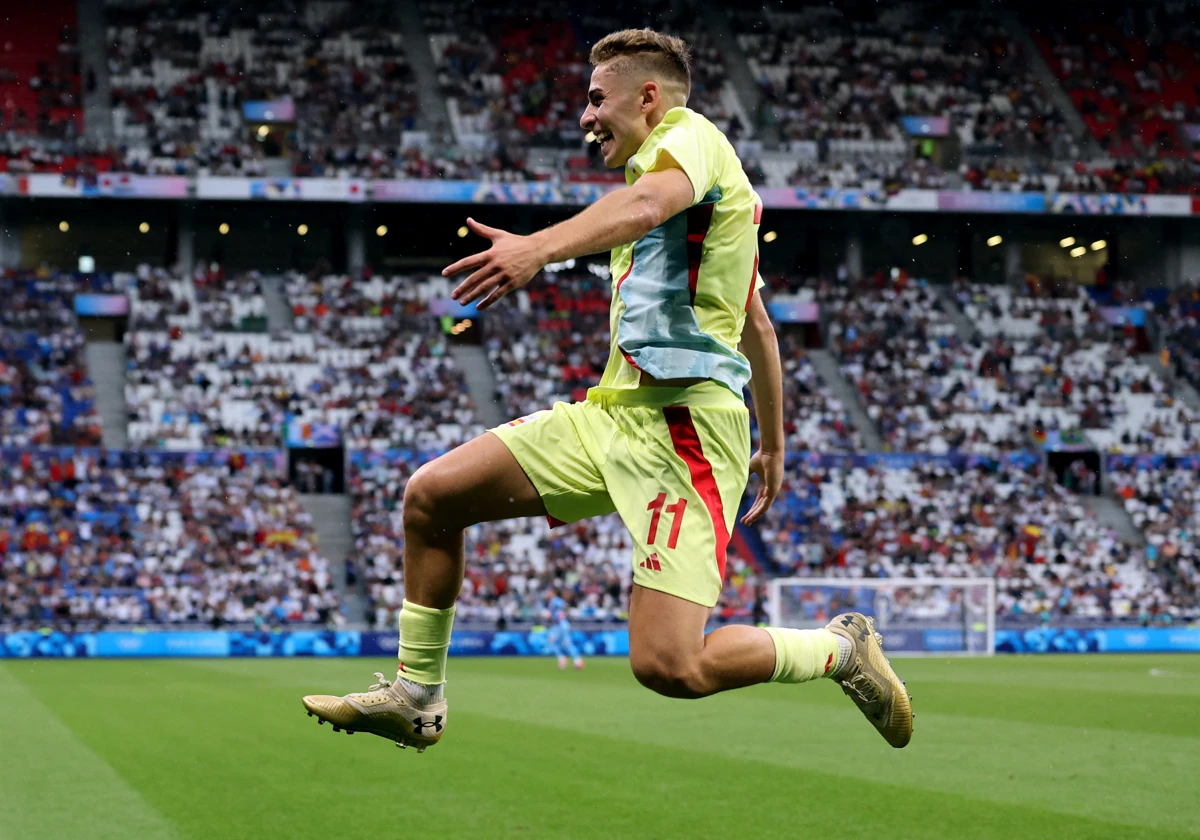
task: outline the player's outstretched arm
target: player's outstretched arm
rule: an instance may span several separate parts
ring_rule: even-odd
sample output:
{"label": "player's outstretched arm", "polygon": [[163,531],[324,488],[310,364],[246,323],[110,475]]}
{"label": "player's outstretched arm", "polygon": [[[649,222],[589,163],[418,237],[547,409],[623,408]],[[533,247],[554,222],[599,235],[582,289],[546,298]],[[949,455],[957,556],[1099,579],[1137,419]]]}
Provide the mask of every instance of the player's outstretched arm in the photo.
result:
{"label": "player's outstretched arm", "polygon": [[754,523],[772,505],[782,486],[785,459],[782,408],[782,373],[777,337],[760,295],[756,290],[753,296],[742,335],[741,348],[751,365],[752,374],[750,390],[757,417],[760,436],[760,449],[751,457],[750,472],[759,476],[761,481],[755,503],[742,519],[743,524]]}
{"label": "player's outstretched arm", "polygon": [[690,206],[696,200],[692,183],[682,169],[672,167],[646,172],[635,184],[608,194],[572,218],[530,236],[522,236],[487,226],[468,218],[469,230],[492,241],[489,249],[458,261],[441,272],[447,277],[467,271],[473,272],[452,292],[452,298],[464,304],[480,299],[479,309],[485,309],[501,297],[527,284],[546,264],[596,253],[636,241],[667,220]]}

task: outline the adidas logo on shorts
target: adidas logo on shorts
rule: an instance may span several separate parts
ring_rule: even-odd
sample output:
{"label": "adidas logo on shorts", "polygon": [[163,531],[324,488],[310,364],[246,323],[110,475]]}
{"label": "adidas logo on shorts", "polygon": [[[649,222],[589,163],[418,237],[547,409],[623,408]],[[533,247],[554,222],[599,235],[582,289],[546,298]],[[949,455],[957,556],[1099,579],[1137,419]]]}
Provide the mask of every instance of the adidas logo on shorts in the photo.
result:
{"label": "adidas logo on shorts", "polygon": [[648,557],[639,564],[639,567],[653,571],[662,571],[660,563],[656,552]]}

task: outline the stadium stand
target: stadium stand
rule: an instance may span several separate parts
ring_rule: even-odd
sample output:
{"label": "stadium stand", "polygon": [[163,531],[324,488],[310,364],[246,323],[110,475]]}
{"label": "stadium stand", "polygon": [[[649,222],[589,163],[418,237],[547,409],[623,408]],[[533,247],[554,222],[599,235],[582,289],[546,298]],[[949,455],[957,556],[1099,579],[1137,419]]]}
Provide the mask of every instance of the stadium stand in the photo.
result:
{"label": "stadium stand", "polygon": [[1019,292],[1005,287],[965,286],[958,294],[965,310],[983,334],[998,337],[1006,352],[1010,394],[1020,395],[1020,405],[1009,409],[1041,429],[1085,429],[1092,442],[1102,450],[1121,453],[1154,452],[1181,455],[1198,451],[1193,428],[1198,418],[1177,397],[1173,384],[1156,375],[1148,365],[1139,360],[1131,339],[1117,340],[1114,328],[1104,320],[1095,301],[1081,289],[1065,289],[1065,296],[1033,296],[1028,286]]}
{"label": "stadium stand", "polygon": [[[336,178],[622,181],[623,173],[601,171],[578,126],[590,44],[611,30],[654,23],[686,37],[697,56],[692,103],[739,144],[752,182],[811,190],[1195,193],[1197,168],[1183,127],[1198,122],[1197,28],[1178,3],[1126,9],[1115,27],[1056,12],[1029,27],[1035,43],[1105,155],[1091,159],[1004,17],[934,4],[723,7],[765,107],[741,100],[728,47],[695,0],[629,0],[586,9],[576,0],[419,2],[428,44],[411,42],[392,3],[323,0],[245,6],[228,1],[105,0],[114,146],[81,135],[81,96],[93,86],[77,55],[74,4],[47,0],[39,17],[22,8],[9,17],[11,48],[0,52],[0,172],[62,174],[64,191],[106,172]],[[347,452],[353,547],[348,559],[364,573],[371,626],[391,629],[404,594],[401,501],[416,466],[483,431],[448,339],[430,309],[451,287],[389,251],[381,263],[404,273],[290,271],[282,284],[295,326],[268,332],[263,275],[213,264],[83,276],[44,269],[6,272],[0,321],[0,622],[15,624],[339,623],[342,607],[307,513],[278,473],[282,430],[288,421],[339,426]],[[819,306],[830,349],[891,453],[913,458],[876,460],[797,333],[780,330],[789,466],[784,494],[759,530],[735,535],[717,621],[752,617],[766,574],[894,577],[993,575],[1000,583],[1000,616],[1015,623],[1069,619],[1161,623],[1196,619],[1200,573],[1195,547],[1197,418],[1176,378],[1200,384],[1200,294],[1193,285],[1157,289],[1131,248],[1109,265],[1129,278],[1114,298],[1149,312],[1166,348],[1167,377],[1140,359],[1142,337],[1109,325],[1101,308],[1110,292],[1035,278],[1002,287],[960,280],[950,289],[974,335],[967,336],[932,285],[901,270],[842,281],[785,277],[782,286]],[[614,515],[552,530],[542,518],[474,527],[469,533],[460,620],[484,624],[535,622],[552,591],[565,594],[572,619],[617,623],[628,613],[630,539]],[[584,264],[557,267],[485,315],[483,336],[503,413],[514,418],[587,394],[608,357],[608,271]],[[80,291],[126,293],[130,302],[124,394],[131,452],[102,452],[96,397],[71,296]],[[1092,447],[1114,464],[1106,480],[1145,545],[1106,526],[1031,453],[1056,435]],[[448,136],[426,136],[415,65],[427,45],[450,119]],[[953,154],[923,156],[902,124],[907,115],[947,118]],[[291,98],[295,123],[255,138],[244,103]],[[905,607],[935,617],[950,608],[931,593]],[[762,153],[763,138],[775,135],[783,151]]]}
{"label": "stadium stand", "polygon": [[[0,443],[5,446],[92,445],[100,443],[101,422],[95,406],[93,388],[84,356],[84,336],[79,330],[72,303],[73,292],[82,284],[68,274],[9,272],[0,278],[0,292],[6,300],[0,318]],[[106,279],[100,278],[87,285],[99,292],[105,287]]]}
{"label": "stadium stand", "polygon": [[[729,11],[740,43],[784,141],[816,144],[818,161],[871,171],[872,179],[899,179],[914,186],[931,182],[931,173],[901,172],[909,149],[899,120],[904,115],[949,118],[965,152],[978,154],[1070,156],[1076,148],[1063,119],[1032,78],[1026,57],[999,22],[983,11],[946,11],[934,6],[906,4],[882,11],[874,7],[843,8],[815,5],[773,6],[769,4],[736,7]],[[829,178],[836,186],[843,179],[835,174]]]}
{"label": "stadium stand", "polygon": [[815,298],[828,310],[831,345],[839,359],[843,373],[856,386],[870,417],[878,424],[887,444],[895,451],[943,453],[957,451],[995,455],[1006,449],[1022,448],[1026,442],[1024,422],[995,411],[999,397],[987,378],[996,373],[1003,348],[969,344],[957,335],[942,302],[927,283],[903,277],[894,284],[881,276],[849,284],[816,283]]}
{"label": "stadium stand", "polygon": [[1200,291],[1193,282],[1177,290],[1164,290],[1167,294],[1157,295],[1158,301],[1153,304],[1163,331],[1164,343],[1171,369],[1175,375],[1183,377],[1200,386]]}
{"label": "stadium stand", "polygon": [[510,303],[497,308],[486,322],[488,355],[497,376],[497,389],[508,415],[515,418],[549,407],[557,400],[572,401],[585,397],[587,387],[599,381],[608,352],[610,283],[605,266],[599,276],[579,269],[545,274],[545,281],[519,291]]}
{"label": "stadium stand", "polygon": [[87,450],[26,450],[15,457],[7,456],[0,477],[0,623],[22,626],[184,625],[334,623],[340,620],[339,599],[324,558],[317,551],[311,525],[291,489],[282,484],[270,459],[236,454],[223,460],[212,455],[199,464],[176,458]]}
{"label": "stadium stand", "polygon": [[777,564],[795,575],[898,578],[995,576],[998,588],[998,613],[1001,618],[1048,620],[1068,617],[1171,622],[1196,617],[1196,571],[1191,556],[1177,568],[1153,563],[1098,522],[1075,496],[1034,469],[1028,472],[1014,465],[985,468],[930,466],[907,469],[852,466],[819,467],[801,463],[789,470],[785,495],[768,514],[763,534]]}
{"label": "stadium stand", "polygon": [[48,0],[35,4],[22,4],[5,11],[5,49],[0,52],[0,130],[21,135],[33,134],[56,139],[73,139],[82,132],[81,94],[82,82],[76,32],[77,4],[68,0]]}
{"label": "stadium stand", "polygon": [[[310,276],[294,273],[287,278],[287,291],[296,315],[296,332],[283,335],[184,329],[185,324],[173,323],[167,331],[130,331],[125,338],[131,365],[125,398],[131,414],[130,442],[186,449],[217,445],[278,446],[281,425],[289,419],[304,423],[333,423],[343,426],[347,445],[357,447],[447,447],[459,444],[481,430],[471,422],[470,397],[433,319],[425,314],[429,287],[399,276],[353,283],[347,276]],[[205,305],[187,280],[168,280],[172,300],[198,299],[198,310]],[[203,282],[221,288],[228,282],[214,278]],[[239,282],[253,289],[256,281],[249,277]]]}
{"label": "stadium stand", "polygon": [[1091,131],[1112,158],[1185,158],[1187,147],[1177,132],[1180,123],[1195,121],[1198,102],[1196,84],[1200,79],[1200,67],[1194,53],[1200,41],[1194,20],[1183,5],[1165,3],[1151,11],[1128,6],[1114,22],[1089,22],[1068,14],[1040,15],[1033,26],[1033,37]]}
{"label": "stadium stand", "polygon": [[173,173],[262,174],[265,143],[251,143],[243,126],[241,107],[246,101],[271,101],[291,97],[300,131],[296,164],[308,174],[332,175],[374,166],[381,144],[392,144],[400,129],[413,128],[418,107],[415,84],[392,7],[381,3],[311,2],[296,4],[258,4],[252,9],[231,2],[213,3],[126,2],[111,0],[107,5],[109,24],[109,59],[116,135],[127,146],[123,167],[138,171]]}

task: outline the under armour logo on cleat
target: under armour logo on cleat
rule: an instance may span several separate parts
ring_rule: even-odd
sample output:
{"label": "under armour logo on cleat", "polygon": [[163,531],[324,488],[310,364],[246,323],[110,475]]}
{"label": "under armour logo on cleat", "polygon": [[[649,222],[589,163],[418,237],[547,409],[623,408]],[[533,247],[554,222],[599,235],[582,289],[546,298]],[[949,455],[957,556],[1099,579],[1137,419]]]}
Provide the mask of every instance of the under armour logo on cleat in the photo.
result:
{"label": "under armour logo on cleat", "polygon": [[418,734],[423,734],[424,727],[433,727],[435,734],[441,732],[443,728],[442,724],[443,716],[437,714],[433,721],[425,721],[421,716],[413,720],[414,731]]}
{"label": "under armour logo on cleat", "polygon": [[639,564],[639,567],[653,571],[663,571],[656,552],[648,557]]}

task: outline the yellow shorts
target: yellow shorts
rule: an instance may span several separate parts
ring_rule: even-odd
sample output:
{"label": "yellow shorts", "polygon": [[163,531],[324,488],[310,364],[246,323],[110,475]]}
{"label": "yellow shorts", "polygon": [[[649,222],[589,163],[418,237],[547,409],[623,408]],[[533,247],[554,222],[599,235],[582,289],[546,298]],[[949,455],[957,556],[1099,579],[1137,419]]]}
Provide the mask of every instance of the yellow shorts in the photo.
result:
{"label": "yellow shorts", "polygon": [[585,402],[562,403],[490,430],[508,446],[538,491],[550,517],[562,524],[617,511],[634,541],[634,582],[712,608],[722,589],[728,543],[747,482],[750,451],[749,416],[744,401],[720,384],[706,382],[684,388],[650,387],[620,391],[591,389]]}

